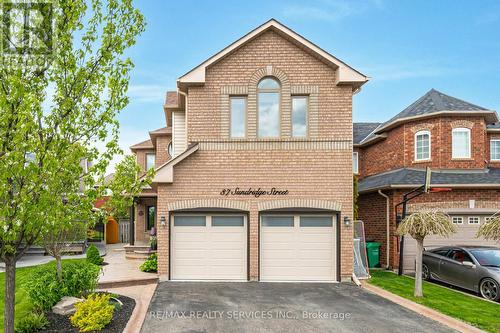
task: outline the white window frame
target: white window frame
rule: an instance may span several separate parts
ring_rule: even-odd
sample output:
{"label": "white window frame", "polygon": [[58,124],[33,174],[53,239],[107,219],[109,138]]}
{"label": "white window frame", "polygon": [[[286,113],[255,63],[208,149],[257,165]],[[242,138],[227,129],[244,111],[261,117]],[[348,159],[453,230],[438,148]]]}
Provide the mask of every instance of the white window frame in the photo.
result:
{"label": "white window frame", "polygon": [[[468,224],[477,225],[481,224],[480,223],[480,217],[478,216],[469,216],[468,219]],[[472,219],[477,219],[477,223],[475,222],[471,222]]]}
{"label": "white window frame", "polygon": [[[273,76],[268,76],[261,78],[257,84],[256,100],[257,114],[257,138],[262,139],[274,139],[282,137],[281,120],[282,113],[281,107],[281,103],[282,95],[281,90],[282,88],[281,81],[277,78]],[[260,128],[259,124],[260,112],[260,106],[259,97],[261,93],[278,93],[278,132],[277,136],[270,136],[260,135]],[[277,88],[259,88],[260,83],[267,78],[272,79],[278,83],[279,87]]]}
{"label": "white window frame", "polygon": [[[292,137],[297,138],[307,138],[309,135],[309,96],[307,95],[291,95],[292,99],[291,104],[292,102],[291,118],[292,124],[291,129]],[[305,120],[306,124],[305,122],[306,131],[304,135],[294,135],[293,130],[293,115],[294,111],[293,106],[293,101],[296,99],[305,99],[306,101],[306,108],[305,113],[306,111]]]}
{"label": "white window frame", "polygon": [[[155,169],[156,165],[156,153],[152,152],[150,153],[146,153],[145,156],[145,167],[146,171],[150,170],[151,168],[154,169]],[[149,169],[148,166],[148,156],[154,156],[154,159],[153,164]]]}
{"label": "white window frame", "polygon": [[[359,174],[359,152],[355,151],[353,151],[353,156],[352,154],[353,160],[353,173],[355,174]],[[356,161],[356,167],[354,167],[354,161]]]}
{"label": "white window frame", "polygon": [[[453,224],[457,224],[459,225],[463,224],[463,217],[459,216],[453,216],[452,218],[452,222]],[[455,222],[456,221],[458,222]]]}
{"label": "white window frame", "polygon": [[[470,159],[471,157],[471,130],[468,128],[454,128],[452,131],[452,158],[455,159]],[[464,132],[468,134],[468,151],[467,156],[456,156],[456,152],[453,150],[454,134],[460,132]]]}
{"label": "white window frame", "polygon": [[493,152],[492,145],[493,147],[493,142],[499,142],[500,144],[500,138],[493,138],[491,139],[490,140],[490,160],[493,161],[500,161],[500,156],[497,158],[493,158]]}
{"label": "white window frame", "polygon": [[[431,132],[428,130],[422,130],[415,133],[414,140],[414,155],[415,161],[427,161],[431,160]],[[429,140],[428,151],[428,157],[426,158],[418,158],[417,151],[417,138],[418,136],[422,136],[424,135],[428,135]]]}
{"label": "white window frame", "polygon": [[[234,95],[236,96],[230,96],[229,105],[229,135],[231,139],[245,139],[247,136],[248,110],[247,96],[238,96]],[[232,100],[236,100],[234,99],[240,99],[244,101],[244,125],[243,123],[244,128],[244,132],[243,136],[233,136],[232,117]]]}

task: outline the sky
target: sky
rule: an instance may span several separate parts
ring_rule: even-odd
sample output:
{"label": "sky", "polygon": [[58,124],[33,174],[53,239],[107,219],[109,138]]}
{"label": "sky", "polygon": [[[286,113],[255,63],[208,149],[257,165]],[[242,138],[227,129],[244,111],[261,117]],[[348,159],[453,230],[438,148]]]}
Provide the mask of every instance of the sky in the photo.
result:
{"label": "sky", "polygon": [[145,16],[147,27],[135,46],[127,52],[135,64],[131,77],[129,91],[130,103],[119,116],[121,126],[120,145],[127,153],[130,145],[148,139],[148,131],[165,126],[163,106],[165,91],[176,89],[176,79],[248,32],[270,19],[274,18],[372,79],[354,97],[354,121],[382,122],[396,114],[432,88],[492,110],[500,111],[500,0],[469,1],[455,0],[438,1],[382,0],[237,1],[193,0],[135,0],[135,4]]}

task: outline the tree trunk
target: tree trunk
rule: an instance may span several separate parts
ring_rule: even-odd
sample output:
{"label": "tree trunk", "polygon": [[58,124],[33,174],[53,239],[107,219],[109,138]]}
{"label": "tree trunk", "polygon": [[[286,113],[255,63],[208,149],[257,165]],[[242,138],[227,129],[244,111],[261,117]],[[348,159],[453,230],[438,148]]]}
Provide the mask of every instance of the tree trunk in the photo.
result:
{"label": "tree trunk", "polygon": [[16,263],[14,259],[6,259],[5,262],[5,297],[4,320],[4,333],[14,333],[14,325],[15,303],[15,287],[16,267]]}
{"label": "tree trunk", "polygon": [[422,284],[422,266],[423,244],[423,239],[417,239],[416,265],[415,274],[415,283],[414,296],[417,297],[423,297]]}
{"label": "tree trunk", "polygon": [[56,260],[57,277],[59,281],[62,281],[62,260],[60,255],[56,255],[58,256],[54,256]]}

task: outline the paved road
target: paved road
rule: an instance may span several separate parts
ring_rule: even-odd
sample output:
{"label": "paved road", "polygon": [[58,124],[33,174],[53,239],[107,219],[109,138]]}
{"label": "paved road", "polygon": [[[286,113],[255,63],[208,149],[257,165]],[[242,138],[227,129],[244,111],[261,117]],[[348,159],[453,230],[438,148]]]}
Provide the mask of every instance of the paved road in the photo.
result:
{"label": "paved road", "polygon": [[454,331],[436,322],[350,284],[274,283],[240,283],[160,282],[151,301],[141,333],[187,332],[301,332],[356,332],[416,332],[442,333]]}

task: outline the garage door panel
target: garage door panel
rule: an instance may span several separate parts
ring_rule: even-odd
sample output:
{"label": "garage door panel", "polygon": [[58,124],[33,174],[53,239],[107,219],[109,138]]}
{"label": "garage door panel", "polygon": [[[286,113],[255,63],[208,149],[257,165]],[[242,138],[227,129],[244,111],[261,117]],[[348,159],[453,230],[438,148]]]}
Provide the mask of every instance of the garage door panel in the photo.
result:
{"label": "garage door panel", "polygon": [[[335,281],[335,229],[332,221],[333,217],[323,216],[319,218],[307,218],[301,227],[299,215],[294,215],[294,227],[268,227],[261,225],[260,257],[261,267],[260,272],[261,280],[266,281]],[[315,225],[325,225],[318,227]]]}
{"label": "garage door panel", "polygon": [[[234,217],[218,215],[215,219],[218,226],[211,226],[211,216],[182,216],[180,225],[176,226],[176,216],[174,214],[171,235],[171,278],[179,280],[246,280],[247,276],[247,229],[244,215]],[[205,226],[185,226],[192,223],[201,224]],[[244,227],[240,227],[242,219]],[[233,226],[219,226],[231,224]]]}

